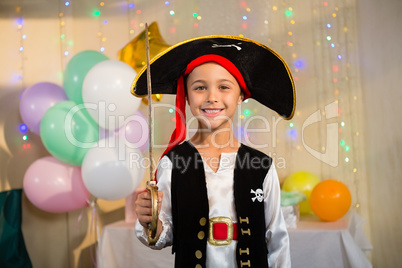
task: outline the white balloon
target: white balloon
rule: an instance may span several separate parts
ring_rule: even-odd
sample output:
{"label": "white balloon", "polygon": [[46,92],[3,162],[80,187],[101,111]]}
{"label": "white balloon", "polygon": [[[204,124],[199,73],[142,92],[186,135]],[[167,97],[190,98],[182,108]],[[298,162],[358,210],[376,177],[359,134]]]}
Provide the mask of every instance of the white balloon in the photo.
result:
{"label": "white balloon", "polygon": [[82,96],[88,112],[101,127],[106,129],[113,130],[120,127],[128,117],[134,114],[138,109],[142,100],[132,95],[130,91],[132,83],[137,73],[129,65],[121,61],[115,60],[106,60],[94,65],[89,71],[85,77],[82,89]]}
{"label": "white balloon", "polygon": [[[116,200],[124,198],[135,191],[138,187],[143,179],[145,167],[144,159],[140,150],[135,148],[129,148],[123,145],[120,149],[117,145],[115,148],[103,147],[92,147],[87,153],[82,164],[82,176],[84,184],[90,193],[97,198],[108,200]],[[107,142],[100,142],[97,144],[107,144]]]}

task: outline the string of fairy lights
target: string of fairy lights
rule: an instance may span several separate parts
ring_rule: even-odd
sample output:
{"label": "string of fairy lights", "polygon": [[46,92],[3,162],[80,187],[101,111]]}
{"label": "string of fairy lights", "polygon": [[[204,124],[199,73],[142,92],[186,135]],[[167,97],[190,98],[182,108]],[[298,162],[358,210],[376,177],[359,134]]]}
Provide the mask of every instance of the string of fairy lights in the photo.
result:
{"label": "string of fairy lights", "polygon": [[73,44],[73,42],[67,33],[67,18],[71,18],[72,14],[71,3],[70,1],[60,1],[59,4],[59,12],[58,16],[59,18],[60,38],[61,64],[61,68],[60,77],[62,80],[62,75],[63,71],[71,56],[71,51]]}
{"label": "string of fairy lights", "polygon": [[[24,74],[25,69],[24,66],[24,60],[25,56],[24,53],[25,49],[24,44],[27,38],[27,34],[25,34],[24,27],[24,20],[22,7],[19,2],[15,8],[15,20],[17,29],[17,33],[19,37],[18,51],[20,62],[17,73],[14,75],[13,82],[20,84],[23,89],[25,87]],[[28,139],[29,134],[29,130],[26,124],[22,123],[17,126],[22,136],[21,139],[23,140],[22,145],[22,149],[30,149],[31,147],[30,143]]]}
{"label": "string of fairy lights", "polygon": [[27,37],[27,36],[24,32],[24,27],[23,29],[24,23],[24,19],[22,13],[22,9],[20,5],[19,5],[15,7],[16,15],[16,20],[18,36],[20,37],[19,47],[18,47],[20,58],[20,64],[19,71],[15,78],[15,81],[20,81],[23,87],[24,85],[24,42]]}
{"label": "string of fairy lights", "polygon": [[349,31],[348,26],[344,24],[343,14],[333,3],[327,2],[319,2],[313,10],[313,13],[320,19],[322,39],[317,41],[317,45],[323,46],[328,54],[328,68],[329,72],[327,86],[329,84],[331,88],[325,92],[332,92],[334,100],[338,105],[339,129],[338,127],[339,141],[339,165],[338,174],[342,174],[342,179],[349,185],[353,185],[354,195],[355,199],[354,203],[355,209],[360,207],[359,185],[358,162],[356,158],[357,147],[360,141],[357,139],[360,133],[358,129],[359,125],[355,119],[356,114],[351,111],[351,107],[355,107],[358,97],[355,92],[355,88],[351,86],[350,80],[351,74],[350,61],[351,56],[348,52],[347,45],[348,47],[347,36]]}

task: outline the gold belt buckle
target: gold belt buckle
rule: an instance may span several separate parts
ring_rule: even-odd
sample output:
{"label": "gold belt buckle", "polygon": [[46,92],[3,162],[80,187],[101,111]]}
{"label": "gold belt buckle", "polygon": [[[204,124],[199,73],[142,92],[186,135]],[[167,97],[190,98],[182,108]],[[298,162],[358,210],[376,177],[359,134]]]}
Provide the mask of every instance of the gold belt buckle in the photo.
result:
{"label": "gold belt buckle", "polygon": [[[210,244],[214,246],[225,246],[230,245],[233,239],[233,224],[231,219],[227,217],[214,217],[209,219],[209,231],[208,240],[209,244]],[[213,224],[216,223],[225,223],[227,226],[227,236],[226,240],[218,240],[214,239],[213,234]]]}

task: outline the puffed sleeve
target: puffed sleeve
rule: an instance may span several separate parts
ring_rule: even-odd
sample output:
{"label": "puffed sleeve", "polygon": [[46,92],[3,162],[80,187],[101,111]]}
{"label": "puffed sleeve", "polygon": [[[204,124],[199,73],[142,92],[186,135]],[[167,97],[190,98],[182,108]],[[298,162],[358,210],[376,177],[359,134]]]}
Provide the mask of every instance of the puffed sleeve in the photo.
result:
{"label": "puffed sleeve", "polygon": [[268,261],[269,267],[291,267],[290,251],[289,238],[286,225],[280,205],[280,189],[279,180],[274,163],[273,162],[265,178],[263,186],[264,190],[265,221],[266,223],[266,237],[268,252]]}
{"label": "puffed sleeve", "polygon": [[[157,174],[157,182],[158,190],[163,192],[163,197],[161,210],[159,216],[163,226],[163,230],[155,246],[150,246],[150,248],[157,249],[161,249],[168,246],[171,246],[173,241],[172,219],[171,206],[171,185],[172,163],[168,157],[164,156],[160,161],[158,165]],[[145,228],[137,221],[135,228],[136,235],[143,244],[148,246],[147,232]]]}

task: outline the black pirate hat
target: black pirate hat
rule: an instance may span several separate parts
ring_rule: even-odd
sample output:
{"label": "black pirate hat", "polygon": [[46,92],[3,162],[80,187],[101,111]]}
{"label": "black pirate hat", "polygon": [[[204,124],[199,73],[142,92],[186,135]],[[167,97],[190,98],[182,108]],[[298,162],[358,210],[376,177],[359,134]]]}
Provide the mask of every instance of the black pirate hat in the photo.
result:
{"label": "black pirate hat", "polygon": [[[256,100],[265,106],[270,108],[286,119],[292,119],[295,108],[295,91],[294,84],[290,70],[283,58],[270,48],[253,40],[236,36],[222,35],[214,35],[198,37],[184,41],[172,46],[156,56],[151,60],[152,94],[176,94],[178,78],[185,72],[187,65],[195,59],[205,55],[218,55],[227,59],[235,65],[240,72],[250,93],[250,97]],[[135,96],[142,97],[147,95],[146,65],[138,74],[133,83],[131,91]]]}

